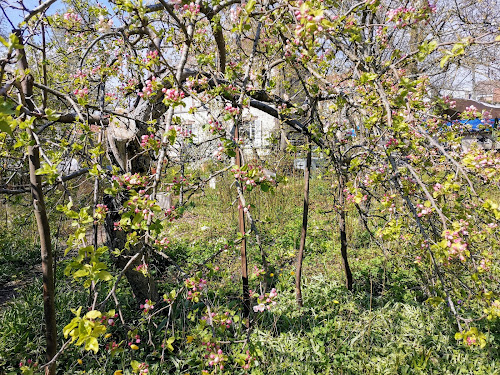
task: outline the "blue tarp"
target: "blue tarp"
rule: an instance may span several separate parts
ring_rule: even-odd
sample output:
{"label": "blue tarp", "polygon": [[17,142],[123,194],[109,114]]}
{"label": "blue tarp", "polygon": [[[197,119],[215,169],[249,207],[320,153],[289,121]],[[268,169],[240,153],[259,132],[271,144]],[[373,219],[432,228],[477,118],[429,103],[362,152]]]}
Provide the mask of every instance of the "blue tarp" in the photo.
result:
{"label": "blue tarp", "polygon": [[457,120],[450,122],[447,123],[448,126],[459,124],[461,124],[463,128],[468,129],[466,130],[477,131],[484,130],[489,131],[496,127],[495,124],[495,119],[485,120],[475,119],[473,120]]}

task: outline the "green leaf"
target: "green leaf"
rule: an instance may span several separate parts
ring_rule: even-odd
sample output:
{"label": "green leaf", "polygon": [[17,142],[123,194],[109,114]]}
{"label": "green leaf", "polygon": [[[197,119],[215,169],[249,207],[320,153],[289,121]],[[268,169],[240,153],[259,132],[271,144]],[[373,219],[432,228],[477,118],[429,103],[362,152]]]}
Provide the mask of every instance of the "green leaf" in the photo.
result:
{"label": "green leaf", "polygon": [[440,64],[441,69],[442,67],[443,69],[445,65],[446,65],[448,61],[451,57],[451,55],[446,55],[441,59]]}
{"label": "green leaf", "polygon": [[139,368],[140,363],[138,361],[134,360],[132,360],[130,364],[134,372],[136,372],[140,369]]}
{"label": "green leaf", "polygon": [[99,349],[99,346],[97,338],[93,337],[89,337],[86,342],[85,347],[86,350],[89,351],[91,350],[95,352],[93,353],[97,353]]}
{"label": "green leaf", "polygon": [[101,280],[104,281],[108,281],[112,279],[112,274],[107,271],[101,271],[97,273],[97,277]]}
{"label": "green leaf", "polygon": [[89,271],[88,270],[84,268],[85,269],[81,269],[75,272],[73,275],[74,278],[78,278],[87,276],[89,273]]}
{"label": "green leaf", "polygon": [[0,132],[5,133],[6,133],[12,136],[12,130],[10,126],[9,122],[6,122],[8,121],[2,119],[1,121],[0,119]]}
{"label": "green leaf", "polygon": [[9,40],[11,48],[16,49],[23,49],[24,47],[23,45],[19,43],[19,40],[17,36],[18,35],[12,34],[9,35]]}
{"label": "green leaf", "polygon": [[444,302],[444,301],[445,300],[440,297],[432,297],[426,300],[426,302],[430,304],[435,307],[436,307],[440,304]]}
{"label": "green leaf", "polygon": [[102,315],[100,311],[96,310],[91,310],[93,311],[89,311],[85,316],[89,319],[93,319],[100,318]]}
{"label": "green leaf", "polygon": [[46,109],[45,112],[49,121],[55,121],[59,119],[60,115],[55,112],[54,110],[50,109]]}
{"label": "green leaf", "polygon": [[256,0],[250,0],[245,7],[245,11],[249,14],[250,13],[254,10],[256,4]]}
{"label": "green leaf", "polygon": [[359,80],[360,84],[364,84],[370,81],[372,81],[376,79],[377,78],[377,74],[373,73],[370,73],[366,72],[361,75]]}
{"label": "green leaf", "polygon": [[80,318],[74,318],[70,323],[63,328],[63,334],[66,339],[71,332],[72,330],[78,326],[78,323]]}
{"label": "green leaf", "polygon": [[172,344],[175,340],[175,337],[171,337],[165,342],[167,349],[171,352],[175,351],[174,350],[174,346],[173,348]]}
{"label": "green leaf", "polygon": [[0,98],[0,113],[2,113],[6,115],[15,115],[15,103],[7,99],[7,100]]}

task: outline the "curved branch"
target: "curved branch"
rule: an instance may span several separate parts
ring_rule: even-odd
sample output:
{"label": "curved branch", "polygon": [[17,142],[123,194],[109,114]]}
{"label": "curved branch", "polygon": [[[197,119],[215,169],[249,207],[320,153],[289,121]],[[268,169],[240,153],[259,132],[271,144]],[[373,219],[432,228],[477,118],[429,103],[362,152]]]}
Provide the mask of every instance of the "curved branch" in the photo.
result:
{"label": "curved branch", "polygon": [[86,49],[80,60],[80,70],[82,69],[84,61],[92,48],[96,44],[101,40],[102,40],[110,36],[121,36],[122,34],[118,31],[114,31],[112,32],[106,33],[100,36],[93,40],[89,46]]}
{"label": "curved branch", "polygon": [[39,13],[43,12],[49,8],[52,4],[56,2],[56,0],[49,0],[44,3],[41,4],[37,7],[29,12],[29,14],[24,18],[23,22],[26,23],[32,18]]}

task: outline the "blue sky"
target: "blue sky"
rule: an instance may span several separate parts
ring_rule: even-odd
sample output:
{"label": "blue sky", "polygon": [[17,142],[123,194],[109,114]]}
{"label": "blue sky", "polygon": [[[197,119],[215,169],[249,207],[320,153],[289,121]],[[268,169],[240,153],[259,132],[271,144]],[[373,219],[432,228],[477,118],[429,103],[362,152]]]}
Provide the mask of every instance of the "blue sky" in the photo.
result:
{"label": "blue sky", "polygon": [[[5,12],[12,23],[16,26],[22,21],[26,13],[19,10],[10,8],[8,4],[18,5],[12,0],[1,0],[0,5]],[[25,7],[29,9],[33,9],[37,7],[40,3],[35,0],[24,0],[23,2]],[[60,9],[63,5],[63,1],[57,0],[49,9],[48,14],[54,13],[56,9]],[[9,29],[11,28],[10,24],[4,20],[3,26]],[[3,11],[2,13],[2,19],[4,16]]]}

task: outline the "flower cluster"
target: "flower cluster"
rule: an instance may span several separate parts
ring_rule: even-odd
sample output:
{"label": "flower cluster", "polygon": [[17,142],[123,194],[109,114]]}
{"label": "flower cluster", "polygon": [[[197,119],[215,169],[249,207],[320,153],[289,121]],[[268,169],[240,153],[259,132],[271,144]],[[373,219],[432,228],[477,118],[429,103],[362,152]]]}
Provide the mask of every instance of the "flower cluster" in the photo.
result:
{"label": "flower cluster", "polygon": [[398,7],[400,8],[388,10],[386,14],[387,20],[389,22],[395,21],[396,25],[400,26],[403,19],[406,14],[410,14],[416,12],[416,8],[412,7],[407,8],[403,7]]}
{"label": "flower cluster", "polygon": [[149,365],[144,362],[142,363],[140,363],[137,368],[139,372],[139,375],[148,374],[149,370]]}
{"label": "flower cluster", "polygon": [[87,96],[89,92],[88,88],[86,87],[85,87],[81,89],[77,89],[73,92],[76,97],[79,98],[83,98]]}
{"label": "flower cluster", "polygon": [[109,92],[105,94],[105,102],[108,103],[112,102],[118,98],[116,93]]}
{"label": "flower cluster", "polygon": [[449,96],[445,96],[444,98],[443,96],[443,102],[445,106],[452,109],[456,107],[456,101],[451,99]]}
{"label": "flower cluster", "polygon": [[230,11],[230,20],[235,24],[237,24],[239,22],[240,16],[242,12],[242,8],[239,6],[235,6],[237,7],[232,7]]}
{"label": "flower cluster", "polygon": [[107,344],[105,345],[105,349],[111,351],[111,354],[113,354],[117,352],[119,350],[122,343],[118,343],[115,341],[114,341],[109,344]]}
{"label": "flower cluster", "polygon": [[142,311],[143,314],[146,315],[150,312],[149,311],[154,309],[154,302],[148,299],[146,299],[144,304],[141,304],[140,307]]}
{"label": "flower cluster", "polygon": [[181,103],[183,98],[185,96],[183,91],[180,91],[176,89],[172,88],[169,89],[163,88],[162,91],[165,95],[164,102],[167,105],[177,105]]}
{"label": "flower cluster", "polygon": [[381,203],[384,208],[381,212],[383,213],[384,212],[387,210],[388,212],[392,214],[396,212],[396,208],[394,202],[395,197],[396,199],[396,195],[394,194],[390,195],[384,194],[384,196],[381,200]]}
{"label": "flower cluster", "polygon": [[418,217],[423,217],[421,216],[429,215],[433,212],[433,208],[429,206],[424,205],[419,203],[418,205],[417,203],[417,209],[418,207],[419,211],[417,214]]}
{"label": "flower cluster", "polygon": [[[155,240],[155,245],[156,245],[162,249],[166,249],[168,246],[170,242],[167,238],[168,237],[165,237],[160,240]],[[165,216],[167,216],[167,212],[166,211]],[[171,211],[169,208],[167,211]]]}
{"label": "flower cluster", "polygon": [[105,33],[110,31],[112,26],[113,26],[113,21],[112,19],[106,20],[106,18],[102,15],[101,14],[98,18],[99,22],[98,21],[97,27],[98,31],[102,33]]}
{"label": "flower cluster", "polygon": [[190,90],[195,90],[197,86],[206,87],[208,83],[208,79],[207,77],[203,77],[199,79],[196,79],[192,77],[190,77],[186,83],[186,87]]}
{"label": "flower cluster", "polygon": [[469,235],[466,229],[468,222],[463,222],[464,225],[459,228],[455,230],[447,230],[443,231],[443,237],[446,245],[448,256],[448,260],[452,260],[453,258],[457,258],[462,262],[466,260],[466,257],[470,255],[468,249],[468,245],[463,236]]}
{"label": "flower cluster", "polygon": [[222,143],[219,143],[217,148],[213,153],[213,157],[220,161],[221,159],[222,161],[222,157],[225,152],[226,149]]}
{"label": "flower cluster", "polygon": [[121,85],[120,84],[120,89],[124,91],[131,92],[135,91],[135,88],[138,84],[138,80],[134,78],[130,78],[125,81],[125,79]]}
{"label": "flower cluster", "polygon": [[381,45],[382,46],[386,46],[388,42],[387,28],[382,26],[379,26],[376,30],[376,37],[379,42]]}
{"label": "flower cluster", "polygon": [[185,285],[188,290],[188,294],[187,298],[188,300],[192,300],[194,302],[199,302],[199,298],[202,292],[204,291],[207,286],[207,280],[205,280],[197,276],[195,277],[189,278],[185,280]]}
{"label": "flower cluster", "polygon": [[115,324],[115,320],[118,316],[119,315],[115,313],[113,309],[106,314],[103,314],[100,319],[101,324],[106,324],[110,326],[114,326]]}
{"label": "flower cluster", "polygon": [[224,355],[222,349],[219,348],[215,351],[211,352],[208,356],[208,364],[210,367],[214,367],[219,369],[222,371],[224,368],[224,364],[228,359],[227,355]]}
{"label": "flower cluster", "polygon": [[258,277],[265,274],[265,270],[263,269],[258,268],[260,267],[254,266],[254,276],[257,277]]}
{"label": "flower cluster", "polygon": [[96,208],[94,215],[94,223],[102,222],[102,221],[106,216],[106,215],[109,210],[106,204],[98,204],[97,203]]}
{"label": "flower cluster", "polygon": [[491,260],[486,258],[482,258],[484,259],[481,259],[477,268],[478,268],[478,272],[481,273],[489,271],[491,266]]}
{"label": "flower cluster", "polygon": [[182,0],[171,0],[171,2],[174,7],[174,9],[179,10],[181,8]]}
{"label": "flower cluster", "polygon": [[134,188],[147,187],[147,176],[142,176],[137,173],[135,174],[128,173],[118,176],[113,176],[112,179],[119,187],[124,187],[128,190]]}
{"label": "flower cluster", "polygon": [[171,126],[167,129],[170,131],[174,131],[176,134],[176,136],[181,136],[186,138],[192,136],[192,131],[184,128],[180,126]]}
{"label": "flower cluster", "polygon": [[399,141],[395,138],[390,138],[386,143],[386,148],[393,148],[393,149],[397,147],[399,143]]}
{"label": "flower cluster", "polygon": [[238,108],[236,108],[229,104],[230,105],[226,105],[224,109],[228,114],[233,115],[233,116],[238,114],[240,111],[240,109]]}
{"label": "flower cluster", "polygon": [[474,149],[468,151],[464,156],[462,162],[466,167],[481,176],[487,182],[491,181],[499,183],[500,177],[498,172],[500,169],[500,157],[497,153],[480,149]]}
{"label": "flower cluster", "polygon": [[213,134],[220,133],[224,132],[224,129],[222,125],[219,121],[211,119],[209,119],[208,122],[208,130]]}
{"label": "flower cluster", "polygon": [[240,355],[240,357],[242,361],[243,362],[239,364],[241,364],[243,369],[246,370],[250,369],[251,365],[255,362],[255,359],[250,353],[248,349],[244,355]]}
{"label": "flower cluster", "polygon": [[259,295],[256,293],[251,293],[252,295],[257,297],[258,305],[253,306],[254,313],[255,312],[262,312],[266,310],[270,310],[273,306],[275,306],[277,302],[274,300],[277,296],[277,292],[275,288],[274,288],[269,292],[271,293],[267,293],[264,295]]}
{"label": "flower cluster", "polygon": [[24,375],[24,373],[27,373],[31,374],[38,369],[38,364],[37,362],[33,362],[32,359],[28,359],[25,364],[22,360],[19,364],[20,369]]}
{"label": "flower cluster", "polygon": [[209,314],[207,311],[207,314],[201,317],[201,321],[202,320],[208,323],[209,325],[214,326],[219,326],[223,328],[230,328],[230,327],[233,322],[233,321],[230,316],[230,312],[220,313],[210,312]]}
{"label": "flower cluster", "polygon": [[481,112],[473,105],[471,105],[467,107],[464,109],[466,110],[461,113],[461,118],[463,119],[472,120],[478,118],[482,118],[483,116],[482,112]]}
{"label": "flower cluster", "polygon": [[138,265],[133,269],[136,271],[141,273],[146,277],[148,276],[149,272],[148,264],[144,263],[142,263]]}
{"label": "flower cluster", "polygon": [[196,2],[192,2],[188,4],[185,4],[182,8],[186,14],[187,15],[195,16],[196,15],[200,12],[200,5],[195,3]]}
{"label": "flower cluster", "polygon": [[[167,208],[164,213],[165,217],[166,218],[171,222],[176,218],[178,218],[179,217],[177,212],[176,211],[176,207],[174,206]],[[163,238],[162,241],[159,242],[159,245],[164,246],[162,247],[166,248],[169,242],[166,238]],[[163,240],[163,245],[162,243]]]}
{"label": "flower cluster", "polygon": [[238,180],[242,183],[244,191],[245,190],[251,191],[257,185],[261,186],[262,190],[265,191],[269,190],[271,187],[276,185],[275,174],[265,169],[261,166],[245,165],[241,167],[234,166],[230,171],[234,174],[234,178]]}
{"label": "flower cluster", "polygon": [[287,108],[287,104],[285,103],[281,104],[280,103],[277,107],[278,111],[285,111]]}
{"label": "flower cluster", "polygon": [[140,97],[145,98],[153,97],[152,96],[156,95],[157,90],[161,87],[161,82],[156,78],[158,77],[153,77],[150,79],[146,80],[145,84],[147,85],[138,93],[139,98]]}
{"label": "flower cluster", "polygon": [[148,63],[155,62],[158,60],[158,51],[156,50],[152,50],[147,53],[145,58],[143,60],[144,63]]}
{"label": "flower cluster", "polygon": [[83,70],[79,70],[77,73],[73,74],[70,75],[71,78],[75,80],[75,83],[78,83],[81,82],[77,80],[83,80],[87,77],[88,73],[87,72]]}
{"label": "flower cluster", "polygon": [[73,12],[68,12],[63,15],[63,19],[72,23],[80,23],[82,20],[82,18],[77,14]]}
{"label": "flower cluster", "polygon": [[346,198],[347,202],[351,202],[357,204],[367,200],[367,195],[363,194],[361,190],[357,188],[353,188],[351,192],[347,189],[344,190],[345,193],[347,193]]}
{"label": "flower cluster", "polygon": [[[304,40],[309,47],[311,47],[315,36],[324,31],[334,31],[333,24],[323,16],[323,9],[311,8],[305,4],[303,0],[299,0],[297,4],[301,7],[294,12],[297,23],[294,33],[297,39],[293,42],[298,45],[299,38]],[[300,56],[303,58],[305,54],[301,53]]]}
{"label": "flower cluster", "polygon": [[156,139],[155,140],[155,135],[151,134],[147,135],[147,134],[141,136],[141,147],[152,150],[157,151],[159,150],[161,144],[160,140]]}
{"label": "flower cluster", "polygon": [[456,334],[455,335],[455,339],[458,340],[463,340],[463,343],[467,345],[468,346],[480,346],[482,349],[486,344],[486,336],[482,333],[475,327],[471,327],[468,331],[460,332]]}
{"label": "flower cluster", "polygon": [[386,15],[387,22],[394,22],[397,28],[403,28],[416,23],[428,19],[430,15],[436,11],[436,6],[428,2],[418,9],[412,6],[408,7],[400,7],[396,9],[392,9],[387,12]]}
{"label": "flower cluster", "polygon": [[133,337],[132,337],[131,341],[128,342],[128,346],[132,349],[134,350],[138,350],[140,348],[135,344],[139,344],[141,342],[140,335],[137,334]]}

